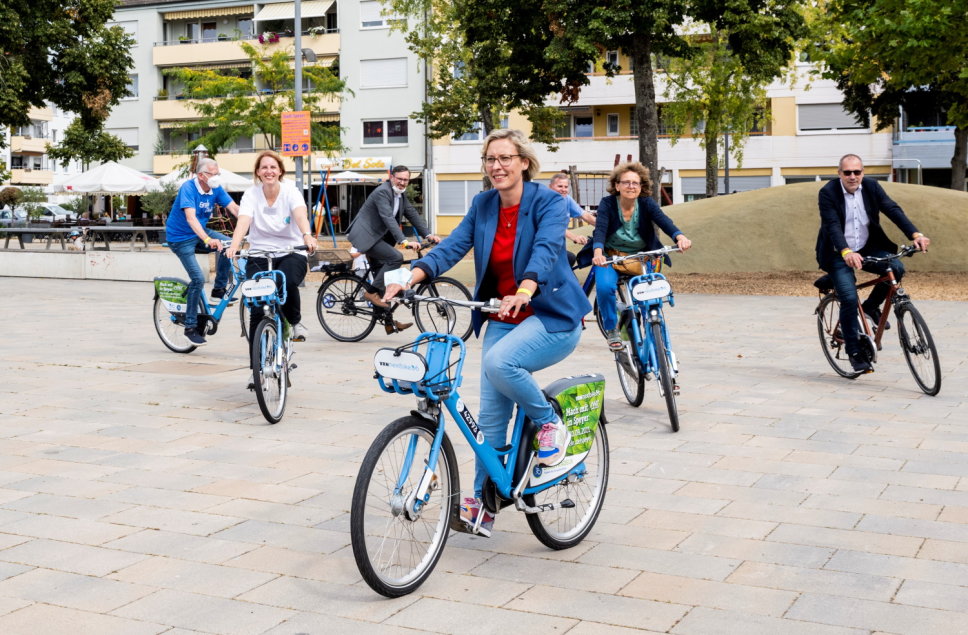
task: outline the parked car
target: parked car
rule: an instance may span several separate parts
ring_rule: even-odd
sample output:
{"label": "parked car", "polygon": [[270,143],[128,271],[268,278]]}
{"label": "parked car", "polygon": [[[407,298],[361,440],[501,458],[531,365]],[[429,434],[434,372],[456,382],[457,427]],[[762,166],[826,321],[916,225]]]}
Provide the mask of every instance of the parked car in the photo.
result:
{"label": "parked car", "polygon": [[40,203],[41,211],[39,220],[47,222],[62,221],[71,221],[75,220],[73,214],[68,210],[58,204],[50,203]]}
{"label": "parked car", "polygon": [[26,222],[27,215],[25,211],[19,209],[15,210],[11,210],[8,205],[0,210],[0,225],[5,226],[9,226]]}

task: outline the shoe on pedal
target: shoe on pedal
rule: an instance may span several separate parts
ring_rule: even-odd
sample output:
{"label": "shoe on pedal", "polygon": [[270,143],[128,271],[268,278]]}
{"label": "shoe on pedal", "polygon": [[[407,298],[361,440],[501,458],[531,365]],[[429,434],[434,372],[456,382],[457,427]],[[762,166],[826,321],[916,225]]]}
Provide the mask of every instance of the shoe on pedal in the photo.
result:
{"label": "shoe on pedal", "polygon": [[493,527],[495,517],[484,508],[481,500],[473,497],[465,497],[460,506],[458,523],[453,525],[452,528],[461,532],[480,535],[486,537],[490,537]]}
{"label": "shoe on pedal", "polygon": [[385,324],[385,329],[387,334],[391,334],[395,332],[400,332],[411,327],[414,323],[394,321],[390,325],[390,323]]}
{"label": "shoe on pedal", "polygon": [[606,331],[606,336],[607,344],[610,350],[614,351],[618,351],[623,348],[623,344],[619,330],[617,328]]}
{"label": "shoe on pedal", "polygon": [[[864,307],[863,310],[865,314],[872,323],[872,328],[876,329],[878,323],[881,317],[881,311],[875,308],[871,309]],[[889,321],[885,320],[884,326],[884,330],[889,330],[891,327]]]}
{"label": "shoe on pedal", "polygon": [[187,340],[194,346],[203,346],[207,344],[205,337],[194,327],[184,329],[184,334]]}
{"label": "shoe on pedal", "polygon": [[[214,288],[211,293],[210,300],[210,304],[217,304],[221,302],[225,296],[227,292],[226,288]],[[236,297],[232,297],[229,301],[229,305],[236,303],[238,299]]]}
{"label": "shoe on pedal", "polygon": [[388,308],[389,304],[383,300],[381,296],[377,293],[373,292],[364,292],[363,294],[364,298],[372,304],[383,308]]}
{"label": "shoe on pedal", "polygon": [[307,338],[308,334],[308,330],[301,322],[296,324],[292,328],[292,341],[297,342],[305,342]]}
{"label": "shoe on pedal", "polygon": [[850,355],[849,358],[853,371],[860,373],[869,373],[873,372],[873,366],[868,360],[859,355]]}
{"label": "shoe on pedal", "polygon": [[570,431],[557,415],[554,421],[543,424],[536,437],[538,447],[537,456],[537,464],[550,467],[558,464],[565,458],[567,449],[571,439]]}

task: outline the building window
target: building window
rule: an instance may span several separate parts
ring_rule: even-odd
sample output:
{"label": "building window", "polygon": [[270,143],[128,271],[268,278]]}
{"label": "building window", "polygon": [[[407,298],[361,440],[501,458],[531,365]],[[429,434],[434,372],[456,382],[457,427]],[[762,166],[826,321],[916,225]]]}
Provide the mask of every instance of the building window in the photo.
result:
{"label": "building window", "polygon": [[639,134],[639,130],[638,121],[635,115],[635,108],[633,105],[630,109],[630,117],[629,121],[630,127],[630,135],[636,138]]}
{"label": "building window", "polygon": [[619,115],[616,113],[610,113],[607,115],[607,119],[606,132],[607,136],[619,136]]}
{"label": "building window", "polygon": [[856,121],[853,115],[845,111],[840,103],[830,104],[798,104],[798,126],[800,131],[862,130],[868,129]]}
{"label": "building window", "polygon": [[393,58],[389,59],[360,60],[360,89],[374,88],[407,87],[407,62],[406,58]]}
{"label": "building window", "polygon": [[[459,136],[452,137],[453,142],[481,142],[484,138],[482,122],[477,122],[471,130]],[[501,129],[505,129],[509,127],[509,120],[507,116],[503,116],[497,124],[496,128]]]}
{"label": "building window", "polygon": [[614,68],[619,65],[619,55],[617,49],[612,51],[607,51],[606,53],[605,60],[606,64]]}
{"label": "building window", "polygon": [[138,86],[139,88],[138,76],[137,74],[133,74],[129,76],[129,81],[126,87],[127,90],[130,94],[124,99],[137,99],[139,95]]}
{"label": "building window", "polygon": [[117,137],[128,147],[137,152],[139,148],[139,132],[138,128],[114,128],[112,129],[106,129],[106,132]]}
{"label": "building window", "polygon": [[394,120],[363,121],[363,145],[377,145],[404,144],[408,143],[408,119],[398,119]]}
{"label": "building window", "polygon": [[574,116],[573,119],[574,123],[573,136],[577,138],[585,138],[593,136],[593,116]]}
{"label": "building window", "polygon": [[465,215],[474,196],[481,192],[483,188],[481,179],[466,181],[438,181],[438,195],[439,215]]}
{"label": "building window", "polygon": [[108,23],[107,26],[120,26],[125,32],[128,35],[134,40],[134,46],[138,45],[138,21],[125,21],[123,22],[118,22]]}
{"label": "building window", "polygon": [[397,15],[382,15],[382,3],[375,0],[364,0],[359,3],[360,10],[361,28],[364,29],[389,28],[395,22],[401,21],[403,18]]}
{"label": "building window", "polygon": [[240,33],[239,38],[244,39],[249,38],[253,33],[253,20],[250,18],[242,18],[238,20],[236,29],[237,28]]}

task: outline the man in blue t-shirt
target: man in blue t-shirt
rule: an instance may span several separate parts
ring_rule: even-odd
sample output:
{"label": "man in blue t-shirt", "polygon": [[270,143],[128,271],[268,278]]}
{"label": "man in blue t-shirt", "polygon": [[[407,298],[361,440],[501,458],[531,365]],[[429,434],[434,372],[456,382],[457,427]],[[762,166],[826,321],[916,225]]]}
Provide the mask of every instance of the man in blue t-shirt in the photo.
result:
{"label": "man in blue t-shirt", "polygon": [[[230,244],[228,237],[205,227],[217,204],[238,217],[238,206],[221,186],[217,161],[204,157],[196,163],[196,177],[183,183],[179,189],[166,223],[166,237],[169,248],[177,255],[190,278],[188,289],[185,322],[185,336],[195,346],[207,344],[203,334],[198,328],[197,321],[198,305],[204,289],[204,275],[195,257],[196,248],[200,246],[220,252]],[[230,261],[219,252],[216,261],[216,274],[212,296],[216,301],[224,296],[231,272]]]}

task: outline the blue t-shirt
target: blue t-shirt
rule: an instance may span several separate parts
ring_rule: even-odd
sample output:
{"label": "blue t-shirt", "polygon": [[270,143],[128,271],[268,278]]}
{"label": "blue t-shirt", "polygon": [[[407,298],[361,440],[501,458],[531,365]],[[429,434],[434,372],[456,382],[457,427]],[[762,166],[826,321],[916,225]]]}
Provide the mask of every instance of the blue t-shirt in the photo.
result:
{"label": "blue t-shirt", "polygon": [[568,212],[570,218],[580,218],[584,212],[584,211],[574,199],[568,196],[566,196],[568,203]]}
{"label": "blue t-shirt", "polygon": [[216,203],[224,207],[232,203],[232,199],[222,187],[213,188],[208,194],[204,193],[199,189],[197,179],[193,178],[182,184],[179,189],[166,223],[166,238],[169,243],[181,242],[198,237],[188,224],[184,210],[186,208],[195,208],[196,218],[204,228],[213,213]]}

